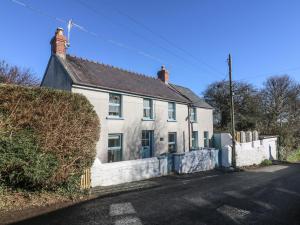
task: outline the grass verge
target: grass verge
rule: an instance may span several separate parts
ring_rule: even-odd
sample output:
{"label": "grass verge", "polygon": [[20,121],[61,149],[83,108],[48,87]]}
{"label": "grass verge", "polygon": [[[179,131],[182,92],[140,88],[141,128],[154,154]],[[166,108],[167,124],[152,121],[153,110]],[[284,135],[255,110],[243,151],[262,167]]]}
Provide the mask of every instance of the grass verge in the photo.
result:
{"label": "grass verge", "polygon": [[287,160],[287,161],[292,163],[299,162],[300,162],[300,149],[298,150],[297,150],[288,155]]}

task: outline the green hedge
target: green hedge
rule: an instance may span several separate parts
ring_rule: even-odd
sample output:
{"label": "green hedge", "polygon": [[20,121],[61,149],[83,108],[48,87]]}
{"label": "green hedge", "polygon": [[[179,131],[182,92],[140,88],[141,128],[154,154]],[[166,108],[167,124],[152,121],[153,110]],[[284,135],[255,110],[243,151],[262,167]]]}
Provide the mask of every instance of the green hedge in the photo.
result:
{"label": "green hedge", "polygon": [[96,143],[98,139],[100,127],[98,118],[92,106],[85,97],[79,94],[42,88],[28,88],[19,86],[7,85],[0,85],[0,181],[6,185],[13,188],[36,189],[44,189],[53,190],[59,188],[74,189],[78,189],[80,176],[84,169],[91,166],[96,153]]}

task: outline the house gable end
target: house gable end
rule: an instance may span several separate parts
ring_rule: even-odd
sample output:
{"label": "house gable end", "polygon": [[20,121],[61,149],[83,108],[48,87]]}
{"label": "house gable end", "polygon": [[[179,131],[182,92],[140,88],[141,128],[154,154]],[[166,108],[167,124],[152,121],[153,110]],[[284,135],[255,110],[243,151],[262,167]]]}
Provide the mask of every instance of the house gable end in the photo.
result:
{"label": "house gable end", "polygon": [[56,55],[52,55],[49,60],[41,85],[43,87],[47,87],[62,90],[71,91],[72,86],[73,82],[71,77]]}

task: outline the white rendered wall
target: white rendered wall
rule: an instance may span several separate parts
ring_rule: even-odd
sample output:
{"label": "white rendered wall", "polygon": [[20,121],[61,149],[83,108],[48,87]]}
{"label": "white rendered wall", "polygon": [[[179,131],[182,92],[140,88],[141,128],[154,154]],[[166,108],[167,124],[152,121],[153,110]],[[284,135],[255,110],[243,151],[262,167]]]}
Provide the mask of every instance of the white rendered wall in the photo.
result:
{"label": "white rendered wall", "polygon": [[[154,121],[143,121],[143,98],[131,95],[122,95],[122,120],[117,120],[107,119],[108,111],[109,93],[103,90],[101,91],[84,89],[80,87],[73,87],[71,92],[84,94],[94,106],[100,120],[101,129],[99,141],[97,144],[97,156],[100,160],[103,163],[107,162],[108,134],[111,133],[123,133],[123,160],[132,160],[140,158],[141,140],[141,136],[142,130],[154,130],[154,156],[157,156],[168,151],[168,132],[177,132],[177,153],[188,151],[188,121],[187,123],[188,107],[184,104],[176,104],[176,122],[168,122],[168,101],[154,99]],[[203,109],[197,108],[197,123],[193,123],[193,129],[199,131],[199,146],[203,147],[203,132],[208,130],[211,138],[213,131],[213,119],[212,110],[208,109]]]}
{"label": "white rendered wall", "polygon": [[192,151],[180,154],[175,154],[174,157],[174,169],[176,173],[181,174],[188,173],[192,173],[202,171],[211,170],[218,166],[218,154],[219,150],[210,149],[204,149],[202,150]]}
{"label": "white rendered wall", "polygon": [[[277,138],[267,138],[269,139],[265,139],[251,142],[243,143],[237,143],[236,146],[236,162],[237,166],[248,166],[256,164],[256,165],[260,164],[263,160],[267,159],[270,160],[277,159]],[[231,166],[231,146],[227,145],[222,150],[222,166],[227,167]]]}
{"label": "white rendered wall", "polygon": [[102,186],[116,185],[118,184],[147,179],[155,177],[162,176],[167,174],[167,158],[158,159],[157,157],[153,158],[143,159],[126,161],[111,163],[101,163],[99,159],[96,159],[91,169],[91,187]]}

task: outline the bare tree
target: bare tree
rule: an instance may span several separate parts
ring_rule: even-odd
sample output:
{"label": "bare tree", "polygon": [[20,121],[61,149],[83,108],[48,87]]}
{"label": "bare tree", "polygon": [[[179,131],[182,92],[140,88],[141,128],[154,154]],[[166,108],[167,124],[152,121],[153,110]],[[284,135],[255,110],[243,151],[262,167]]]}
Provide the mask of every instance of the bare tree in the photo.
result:
{"label": "bare tree", "polygon": [[287,75],[280,76],[273,76],[267,79],[261,91],[261,106],[262,110],[261,131],[267,134],[278,134],[280,137],[280,145],[283,151],[282,153],[282,157],[285,158],[289,151],[293,150],[300,146],[300,84]]}
{"label": "bare tree", "polygon": [[26,68],[27,69],[23,69],[17,66],[11,65],[9,65],[6,61],[2,60],[1,62],[0,60],[0,83],[14,84],[26,86],[38,86],[40,82],[38,78],[32,73],[30,69]]}
{"label": "bare tree", "polygon": [[[254,87],[250,84],[245,82],[233,82],[234,98],[236,118],[236,125],[238,130],[255,129],[260,115],[259,110],[259,97],[258,93]],[[208,86],[204,93],[204,97],[206,101],[214,107],[214,113],[215,123],[217,130],[224,131],[228,131],[230,123],[230,104],[229,81],[221,81],[215,82]]]}

